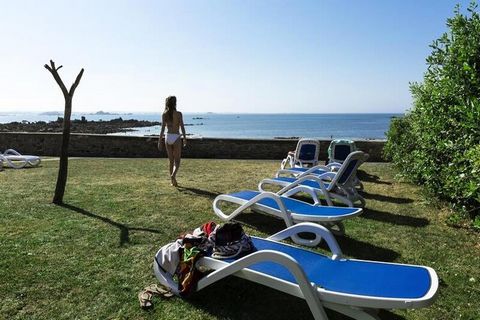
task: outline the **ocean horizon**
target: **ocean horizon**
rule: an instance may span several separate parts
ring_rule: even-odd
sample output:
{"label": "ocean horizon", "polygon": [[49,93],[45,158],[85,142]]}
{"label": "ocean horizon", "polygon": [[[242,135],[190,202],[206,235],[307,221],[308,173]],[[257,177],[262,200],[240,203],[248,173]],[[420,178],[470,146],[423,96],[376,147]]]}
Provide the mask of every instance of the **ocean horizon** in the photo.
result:
{"label": "ocean horizon", "polygon": [[[385,134],[388,130],[391,118],[404,116],[404,113],[216,113],[206,112],[204,113],[183,113],[185,128],[190,137],[233,138],[288,138],[309,137],[321,139],[386,139]],[[94,113],[82,112],[72,112],[72,120],[84,117],[89,121],[110,120],[118,118],[152,121],[161,121],[161,112],[143,113],[122,113],[98,112]],[[63,116],[62,112],[0,112],[0,123],[19,122],[25,121],[32,122],[43,121],[47,122],[54,121]],[[133,128],[133,131],[114,133],[112,135],[134,136],[159,135],[160,126],[150,126],[152,127]]]}

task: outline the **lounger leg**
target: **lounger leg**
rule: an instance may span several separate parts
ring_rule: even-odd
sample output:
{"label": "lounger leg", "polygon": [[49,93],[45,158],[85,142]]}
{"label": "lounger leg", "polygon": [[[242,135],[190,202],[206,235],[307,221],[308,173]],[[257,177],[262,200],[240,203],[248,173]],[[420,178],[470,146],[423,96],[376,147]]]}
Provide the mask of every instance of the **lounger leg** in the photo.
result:
{"label": "lounger leg", "polygon": [[[246,256],[223,268],[214,271],[200,280],[197,285],[197,290],[200,290],[211,284],[216,282],[230,275],[232,275],[251,265],[261,262],[268,261],[277,263],[285,267],[294,277],[312,313],[313,317],[317,320],[326,320],[328,319],[317,291],[316,287],[311,284],[304,271],[295,259],[283,253],[269,250],[261,250]],[[269,286],[268,282],[262,284]],[[276,288],[276,286],[272,286],[271,287]]]}

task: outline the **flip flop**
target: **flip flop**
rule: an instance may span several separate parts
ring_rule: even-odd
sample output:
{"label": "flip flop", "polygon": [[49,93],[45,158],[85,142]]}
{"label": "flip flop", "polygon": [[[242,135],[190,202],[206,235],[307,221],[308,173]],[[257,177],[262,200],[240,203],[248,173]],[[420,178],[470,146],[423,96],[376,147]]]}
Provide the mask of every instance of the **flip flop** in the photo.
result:
{"label": "flip flop", "polygon": [[169,298],[174,296],[170,289],[164,286],[156,284],[152,284],[152,285],[145,287],[144,290],[153,294],[156,294],[166,298]]}
{"label": "flip flop", "polygon": [[140,304],[141,308],[145,309],[149,309],[153,307],[152,298],[152,293],[148,291],[142,291],[138,293],[138,297]]}

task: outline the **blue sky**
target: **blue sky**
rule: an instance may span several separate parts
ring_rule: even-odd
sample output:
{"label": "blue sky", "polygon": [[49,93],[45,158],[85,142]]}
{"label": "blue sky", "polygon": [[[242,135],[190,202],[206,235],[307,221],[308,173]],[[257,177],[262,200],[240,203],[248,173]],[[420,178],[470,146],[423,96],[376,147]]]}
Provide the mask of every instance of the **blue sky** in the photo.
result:
{"label": "blue sky", "polygon": [[[445,20],[453,14],[453,8],[458,1],[434,0],[370,1],[308,1],[228,0],[194,1],[86,1],[0,1],[0,112],[63,110],[63,97],[55,82],[43,65],[51,59],[64,66],[59,72],[69,87],[79,70],[84,67],[85,73],[74,97],[74,111],[158,112],[163,110],[165,96],[177,95],[179,109],[186,112],[258,112],[269,113],[300,112],[304,113],[349,112],[403,112],[412,105],[408,82],[421,81],[430,43],[446,31]],[[470,1],[460,1],[462,8],[466,8]]]}

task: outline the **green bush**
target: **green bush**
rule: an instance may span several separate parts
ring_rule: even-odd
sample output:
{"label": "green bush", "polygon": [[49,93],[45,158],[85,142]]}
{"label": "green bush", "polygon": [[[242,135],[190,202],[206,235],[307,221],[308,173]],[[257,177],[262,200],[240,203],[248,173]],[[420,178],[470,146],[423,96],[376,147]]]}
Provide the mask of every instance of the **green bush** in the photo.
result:
{"label": "green bush", "polygon": [[468,7],[468,15],[463,15],[457,5],[453,17],[447,20],[448,32],[433,42],[431,55],[426,59],[428,67],[422,83],[412,83],[410,87],[413,98],[413,106],[404,118],[393,118],[387,136],[388,140],[385,149],[385,156],[393,162],[405,176],[415,182],[423,185],[441,199],[451,202],[455,208],[468,213],[473,217],[479,214],[480,209],[480,18],[475,2]]}

